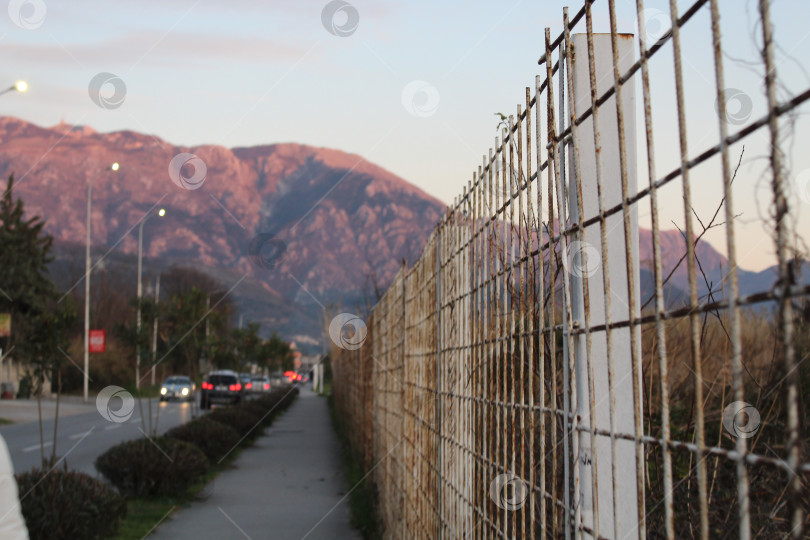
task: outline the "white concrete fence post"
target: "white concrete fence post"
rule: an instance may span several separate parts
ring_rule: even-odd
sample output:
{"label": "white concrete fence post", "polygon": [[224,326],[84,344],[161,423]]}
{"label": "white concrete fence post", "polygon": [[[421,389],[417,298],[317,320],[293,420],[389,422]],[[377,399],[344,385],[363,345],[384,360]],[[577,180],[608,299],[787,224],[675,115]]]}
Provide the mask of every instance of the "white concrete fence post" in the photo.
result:
{"label": "white concrete fence post", "polygon": [[322,364],[318,363],[313,366],[312,374],[313,392],[319,393],[322,389],[321,373],[321,368]]}
{"label": "white concrete fence post", "polygon": [[[578,433],[580,454],[578,461],[580,486],[577,502],[580,506],[582,523],[593,530],[593,456],[597,457],[599,535],[609,538],[638,538],[638,508],[635,443],[629,440],[617,439],[615,455],[612,454],[610,437],[596,435],[595,448],[591,448],[591,434],[585,430]],[[622,202],[621,177],[616,99],[615,94],[599,108],[598,128],[601,135],[601,152],[596,151],[592,116],[579,126],[577,136],[580,153],[581,192],[585,220],[599,214],[597,183],[597,158],[602,160],[602,184],[605,210]],[[605,325],[606,319],[600,223],[586,227],[583,244],[576,245],[568,255],[573,258],[570,280],[573,319],[579,328],[585,328],[583,276],[587,274],[590,310],[590,327]],[[609,393],[607,335],[605,331],[591,332],[591,352],[594,395],[590,395],[588,361],[585,334],[578,334],[574,341],[575,349],[579,426],[590,426],[590,399],[595,403],[595,428],[609,432],[611,400]],[[627,321],[629,317],[628,267],[625,247],[623,216],[619,211],[606,219],[610,312],[612,322]],[[630,328],[612,329],[612,359],[614,364],[615,410],[615,432],[634,435],[634,415]],[[637,192],[636,110],[635,88],[633,83],[622,86],[622,94],[628,187],[630,197]],[[573,73],[574,89],[573,102],[578,116],[591,107],[591,95],[587,35],[572,35],[574,51]],[[597,95],[601,97],[614,83],[611,34],[594,34],[594,48]],[[635,290],[639,291],[638,219],[636,205],[630,208],[632,270]],[[568,205],[572,222],[579,222],[575,185],[573,148],[569,146],[568,165],[570,184]],[[635,62],[634,39],[618,39],[621,74]],[[614,516],[614,492],[617,496]],[[636,301],[635,314],[640,315]]]}

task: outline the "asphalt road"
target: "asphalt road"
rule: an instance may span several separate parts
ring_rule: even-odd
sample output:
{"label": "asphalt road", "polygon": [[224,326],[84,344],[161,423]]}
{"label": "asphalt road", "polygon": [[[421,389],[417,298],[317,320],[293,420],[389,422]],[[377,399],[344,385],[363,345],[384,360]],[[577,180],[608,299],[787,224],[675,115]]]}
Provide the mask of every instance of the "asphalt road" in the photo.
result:
{"label": "asphalt road", "polygon": [[[56,442],[57,456],[64,456],[70,469],[80,471],[96,477],[100,476],[94,465],[95,459],[106,450],[121,442],[143,436],[143,428],[137,400],[131,417],[124,422],[119,423],[108,421],[97,411],[88,412],[59,418],[58,430]],[[0,432],[8,445],[16,473],[20,473],[41,465],[39,422],[27,422],[18,424],[13,424],[0,427]],[[158,432],[163,433],[169,429],[192,419],[192,405],[199,415],[196,405],[189,402],[162,402],[152,399],[152,416],[157,420]],[[53,438],[54,420],[50,419],[43,422],[43,429],[46,457],[50,457],[54,442]],[[144,399],[142,405],[148,428],[148,400]]]}

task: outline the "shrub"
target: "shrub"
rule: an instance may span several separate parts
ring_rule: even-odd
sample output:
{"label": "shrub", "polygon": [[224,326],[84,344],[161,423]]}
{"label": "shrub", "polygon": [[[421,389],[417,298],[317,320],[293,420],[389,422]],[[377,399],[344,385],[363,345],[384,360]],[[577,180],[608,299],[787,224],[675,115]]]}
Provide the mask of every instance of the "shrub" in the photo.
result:
{"label": "shrub", "polygon": [[217,463],[237,445],[241,436],[232,427],[216,421],[205,416],[169,430],[164,436],[192,443],[200,449],[212,463]]}
{"label": "shrub", "polygon": [[244,441],[252,441],[263,433],[263,429],[271,424],[277,414],[289,405],[294,399],[296,392],[292,392],[288,389],[280,389],[258,398],[244,401],[238,404],[222,408],[218,408],[207,414],[205,418],[224,424],[234,429]]}
{"label": "shrub", "polygon": [[252,440],[261,435],[263,428],[261,425],[261,416],[258,416],[250,410],[236,406],[228,407],[214,410],[205,417],[231,427],[238,433],[240,438],[244,437],[244,440]]}
{"label": "shrub", "polygon": [[[275,390],[268,394],[263,396],[249,403],[257,403],[268,409],[275,407],[277,411],[282,410],[288,406],[299,393],[298,387],[293,387],[287,386]],[[283,399],[284,403],[279,404]]]}
{"label": "shrub", "polygon": [[161,437],[150,439],[145,437],[119,444],[98,457],[95,463],[97,469],[125,496],[169,495],[181,495],[187,492],[196,479],[207,471],[209,463],[203,451],[192,444],[175,438]]}
{"label": "shrub", "polygon": [[272,408],[262,405],[256,400],[243,403],[234,408],[238,411],[244,411],[258,418],[256,419],[261,422],[262,426],[269,426],[272,422],[275,415],[276,411],[270,412]]}
{"label": "shrub", "polygon": [[294,400],[298,393],[298,388],[292,388],[288,387],[273,391],[273,392],[248,403],[252,405],[263,408],[265,413],[272,411],[266,418],[267,424],[271,423],[273,419],[290,405]]}
{"label": "shrub", "polygon": [[78,538],[90,540],[101,540],[113,536],[117,531],[121,520],[126,514],[126,501],[117,493],[102,482],[83,473],[58,469],[48,470],[34,469],[16,476],[21,498],[21,510],[26,522],[31,540],[59,540],[67,538]]}

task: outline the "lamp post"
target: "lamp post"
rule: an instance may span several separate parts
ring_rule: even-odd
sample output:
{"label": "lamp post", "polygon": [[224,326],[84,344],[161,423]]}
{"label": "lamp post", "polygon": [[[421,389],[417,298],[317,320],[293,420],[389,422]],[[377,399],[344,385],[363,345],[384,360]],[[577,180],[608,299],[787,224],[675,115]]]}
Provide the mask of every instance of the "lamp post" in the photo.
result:
{"label": "lamp post", "polygon": [[209,321],[210,301],[212,295],[222,294],[227,292],[227,289],[219,289],[207,293],[206,299],[205,320],[205,344],[202,353],[202,357],[200,360],[198,368],[204,371],[210,371],[211,366],[210,363],[209,338],[210,334]]}
{"label": "lamp post", "polygon": [[22,93],[26,92],[28,88],[27,82],[20,80],[13,85],[1,91],[0,90],[0,95],[13,91],[16,91]]}
{"label": "lamp post", "polygon": [[[141,221],[139,225],[138,244],[138,263],[137,267],[138,271],[137,291],[137,308],[136,331],[137,340],[136,341],[136,389],[140,389],[140,365],[141,361],[140,354],[141,307],[142,289],[142,255],[143,233],[143,228],[148,219],[154,214],[150,211]],[[159,217],[163,217],[167,211],[162,208],[156,212]],[[154,370],[152,373],[153,383],[154,385]]]}
{"label": "lamp post", "polygon": [[116,162],[111,165],[100,170],[90,180],[88,185],[87,204],[86,237],[85,284],[84,344],[84,381],[83,390],[84,402],[88,402],[89,356],[90,305],[90,284],[91,262],[90,252],[91,236],[91,212],[92,190],[93,181],[104,172],[109,171],[117,171],[120,165]]}
{"label": "lamp post", "polygon": [[159,303],[160,285],[160,272],[156,278],[155,291],[155,302],[156,310],[153,325],[152,346],[151,350],[152,360],[152,366],[150,370],[151,374],[151,386],[154,387],[156,382],[155,377],[155,368],[157,360],[156,358],[157,348],[158,322],[158,314],[157,307]]}

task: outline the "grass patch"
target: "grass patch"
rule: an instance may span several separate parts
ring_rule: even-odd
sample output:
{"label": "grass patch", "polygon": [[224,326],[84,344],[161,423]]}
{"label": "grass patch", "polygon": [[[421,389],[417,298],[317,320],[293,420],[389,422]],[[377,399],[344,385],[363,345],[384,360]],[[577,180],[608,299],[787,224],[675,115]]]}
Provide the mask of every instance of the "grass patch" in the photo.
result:
{"label": "grass patch", "polygon": [[6,425],[14,423],[10,420],[4,418],[0,418],[0,425]]}
{"label": "grass patch", "polygon": [[373,540],[382,538],[382,529],[380,520],[378,519],[376,503],[378,499],[375,486],[363,465],[362,457],[352,449],[346,428],[342,421],[336,416],[332,394],[326,398],[330,409],[330,415],[341,446],[347,482],[353,489],[349,495],[350,517],[351,523],[362,535],[365,540]]}
{"label": "grass patch", "polygon": [[166,518],[168,519],[168,514],[176,508],[177,502],[170,500],[138,498],[127,500],[127,516],[121,521],[118,533],[113,539],[118,540],[143,539],[154,528]]}

